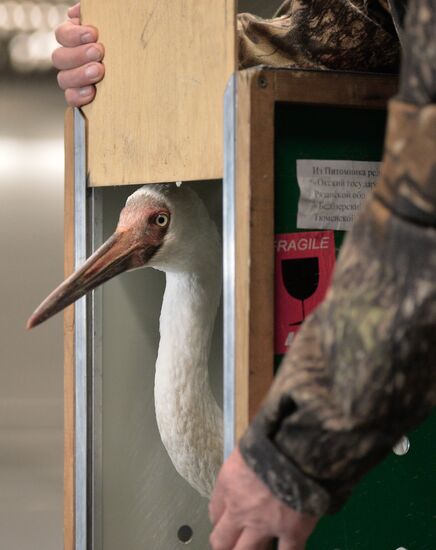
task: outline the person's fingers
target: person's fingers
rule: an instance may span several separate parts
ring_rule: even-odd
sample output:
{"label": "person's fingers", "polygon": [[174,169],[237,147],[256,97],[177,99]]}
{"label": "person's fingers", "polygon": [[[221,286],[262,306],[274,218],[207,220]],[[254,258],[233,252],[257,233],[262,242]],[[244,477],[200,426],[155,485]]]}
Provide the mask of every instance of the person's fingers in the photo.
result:
{"label": "person's fingers", "polygon": [[60,71],[57,76],[59,87],[64,90],[71,88],[81,88],[98,82],[104,77],[104,66],[100,63],[89,63],[85,66],[72,69]]}
{"label": "person's fingers", "polygon": [[214,488],[208,509],[209,513],[209,518],[212,524],[216,524],[224,512],[226,506],[225,501],[224,494],[219,481],[218,481]]}
{"label": "person's fingers", "polygon": [[96,28],[90,25],[84,26],[68,20],[56,28],[55,33],[56,40],[63,46],[68,47],[74,47],[85,44],[96,42],[98,38],[98,32]]}
{"label": "person's fingers", "polygon": [[88,86],[81,88],[67,89],[65,92],[65,98],[69,106],[80,107],[89,103],[94,99],[96,92],[95,86]]}
{"label": "person's fingers", "polygon": [[218,499],[214,498],[209,504],[209,516],[210,522],[214,525],[218,522],[225,510],[225,503],[223,499]]}
{"label": "person's fingers", "polygon": [[231,514],[225,511],[215,526],[210,536],[209,541],[213,550],[232,550],[234,547],[242,531],[241,527],[234,523]]}
{"label": "person's fingers", "polygon": [[267,550],[269,543],[273,538],[260,533],[252,529],[246,528],[242,533],[237,541],[236,545],[234,546],[234,550]]}
{"label": "person's fingers", "polygon": [[68,9],[68,15],[71,19],[76,18],[80,18],[80,2],[76,4]]}
{"label": "person's fingers", "polygon": [[66,70],[82,66],[92,61],[101,61],[104,56],[104,48],[102,44],[94,44],[90,45],[83,45],[72,48],[60,47],[53,51],[52,58],[52,62],[55,68],[62,70]]}
{"label": "person's fingers", "polygon": [[91,102],[94,98],[96,93],[95,84],[103,78],[105,69],[101,61],[104,56],[104,48],[102,44],[97,44],[98,32],[96,28],[90,25],[84,26],[80,24],[80,2],[68,9],[69,20],[61,24],[55,31],[56,38],[62,47],[56,49],[52,55],[53,65],[60,70],[57,77],[59,86],[65,91],[65,97],[68,105],[79,107]]}
{"label": "person's fingers", "polygon": [[304,550],[306,544],[302,543],[298,543],[294,541],[292,541],[286,538],[280,538],[278,548],[278,550]]}

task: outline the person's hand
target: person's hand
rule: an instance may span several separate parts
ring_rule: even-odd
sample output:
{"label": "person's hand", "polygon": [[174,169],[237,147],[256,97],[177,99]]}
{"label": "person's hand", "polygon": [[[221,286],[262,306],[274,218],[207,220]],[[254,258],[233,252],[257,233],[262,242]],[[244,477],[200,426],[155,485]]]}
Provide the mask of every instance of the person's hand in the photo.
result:
{"label": "person's hand", "polygon": [[273,538],[279,538],[279,550],[303,550],[307,539],[313,530],[319,518],[300,513],[286,505],[275,497],[267,487],[246,464],[238,449],[235,449],[223,465],[218,476],[209,507],[209,516],[214,527],[210,537],[210,544],[214,550],[264,550]]}
{"label": "person's hand", "polygon": [[52,57],[53,65],[59,70],[58,77],[58,84],[65,92],[65,98],[69,105],[78,107],[89,103],[94,99],[96,91],[95,84],[104,77],[104,66],[101,61],[104,55],[104,46],[97,42],[98,36],[98,30],[92,26],[85,26],[80,24],[80,2],[68,10],[69,19],[58,27],[55,32],[57,41],[63,46],[54,51]]}

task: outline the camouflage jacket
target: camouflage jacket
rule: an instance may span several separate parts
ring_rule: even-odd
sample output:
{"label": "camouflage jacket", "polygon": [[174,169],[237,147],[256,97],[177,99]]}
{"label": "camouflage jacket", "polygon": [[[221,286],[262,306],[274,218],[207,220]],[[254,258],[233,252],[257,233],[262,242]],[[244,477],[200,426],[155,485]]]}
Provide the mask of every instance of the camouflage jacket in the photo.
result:
{"label": "camouflage jacket", "polygon": [[421,422],[436,403],[436,379],[433,365],[436,354],[436,288],[434,276],[436,267],[436,105],[415,106],[393,99],[390,109],[382,174],[371,198],[365,206],[342,248],[331,287],[324,302],[303,325],[282,365],[264,406],[240,442],[240,448],[245,460],[279,498],[298,510],[317,515],[336,512],[343,504],[360,478],[389,452],[402,435]]}
{"label": "camouflage jacket", "polygon": [[390,73],[398,71],[400,53],[398,34],[402,20],[406,0],[285,0],[272,19],[265,19],[249,14],[238,14],[238,39],[239,65],[241,69],[260,64],[273,66],[288,67],[386,72]]}

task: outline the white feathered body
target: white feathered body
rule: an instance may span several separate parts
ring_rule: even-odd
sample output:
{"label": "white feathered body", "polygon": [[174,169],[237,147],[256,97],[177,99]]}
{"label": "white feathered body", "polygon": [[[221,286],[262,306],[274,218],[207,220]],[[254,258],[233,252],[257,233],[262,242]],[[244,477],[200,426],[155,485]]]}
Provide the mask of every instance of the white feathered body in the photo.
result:
{"label": "white feathered body", "polygon": [[160,319],[160,339],[155,378],[155,402],[157,422],[162,441],[177,471],[203,496],[210,496],[223,456],[223,427],[222,412],[216,402],[209,385],[208,364],[213,330],[221,293],[221,247],[218,232],[204,205],[195,193],[188,188],[167,190],[167,186],[148,186],[138,191],[144,193],[165,192],[165,198],[174,213],[168,237],[161,251],[156,254],[149,265],[166,272],[166,285]]}

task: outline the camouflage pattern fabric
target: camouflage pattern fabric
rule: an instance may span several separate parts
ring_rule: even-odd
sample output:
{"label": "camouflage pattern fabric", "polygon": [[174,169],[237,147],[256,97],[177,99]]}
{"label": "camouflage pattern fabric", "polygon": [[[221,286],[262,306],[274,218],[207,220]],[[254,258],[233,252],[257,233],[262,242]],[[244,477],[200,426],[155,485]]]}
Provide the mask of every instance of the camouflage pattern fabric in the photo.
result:
{"label": "camouflage pattern fabric", "polygon": [[436,102],[436,0],[411,0],[405,20],[407,31],[403,37],[403,52],[399,94],[403,101],[419,105]]}
{"label": "camouflage pattern fabric", "polygon": [[408,0],[388,0],[389,5],[391,14],[394,22],[395,27],[399,36],[401,42],[403,42],[403,35],[404,17],[406,12]]}
{"label": "camouflage pattern fabric", "polygon": [[[277,67],[371,71],[393,73],[398,72],[400,47],[396,29],[390,13],[388,0],[286,0],[272,19],[265,19],[249,14],[238,14],[238,33],[239,65],[241,69],[260,64]],[[393,0],[397,5],[402,0]]]}
{"label": "camouflage pattern fabric", "polygon": [[417,223],[436,226],[436,113],[436,108],[433,104],[418,109],[413,105],[397,102],[392,102],[387,135],[381,181],[376,190],[376,196],[394,212],[399,216]]}
{"label": "camouflage pattern fabric", "polygon": [[395,100],[391,102],[383,171],[381,178],[346,240],[339,257],[332,285],[323,303],[305,322],[285,358],[264,406],[240,442],[240,449],[246,461],[278,498],[298,510],[315,515],[336,512],[343,504],[360,478],[389,452],[396,441],[425,418],[436,403],[436,378],[433,373],[436,354],[436,176],[436,105],[418,107]]}

